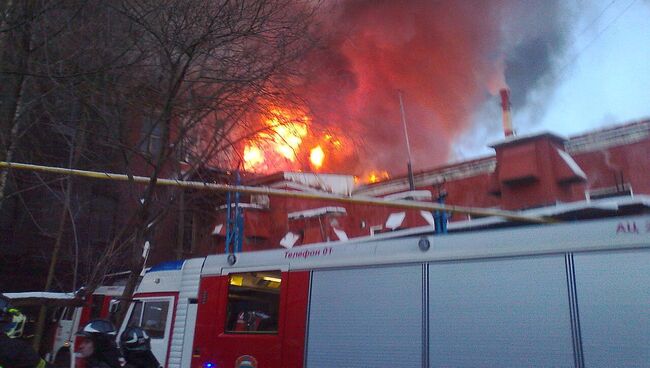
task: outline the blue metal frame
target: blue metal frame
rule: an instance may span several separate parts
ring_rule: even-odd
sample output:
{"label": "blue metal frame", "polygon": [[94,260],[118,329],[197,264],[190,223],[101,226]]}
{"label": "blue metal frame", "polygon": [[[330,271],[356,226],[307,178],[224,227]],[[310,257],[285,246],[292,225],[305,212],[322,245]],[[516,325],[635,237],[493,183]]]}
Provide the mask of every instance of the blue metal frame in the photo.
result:
{"label": "blue metal frame", "polygon": [[[433,212],[434,222],[434,234],[447,234],[447,213],[444,211],[439,211],[437,210]],[[437,203],[441,204],[445,204],[446,193],[439,192],[437,199]]]}
{"label": "blue metal frame", "polygon": [[[234,214],[232,210],[233,202],[232,197],[232,193],[228,192],[226,197],[227,201],[226,216],[226,230],[225,253],[234,253],[241,252],[243,247],[244,225],[243,216],[243,212],[240,205],[240,193],[236,192],[234,196]],[[241,177],[239,171],[236,171],[236,185],[241,185]]]}

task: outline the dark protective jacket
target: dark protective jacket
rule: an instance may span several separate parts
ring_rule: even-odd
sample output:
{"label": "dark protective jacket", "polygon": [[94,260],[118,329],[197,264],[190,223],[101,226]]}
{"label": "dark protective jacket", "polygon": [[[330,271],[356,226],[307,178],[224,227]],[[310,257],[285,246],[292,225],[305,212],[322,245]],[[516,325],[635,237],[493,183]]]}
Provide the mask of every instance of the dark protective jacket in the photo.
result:
{"label": "dark protective jacket", "polygon": [[89,357],[85,361],[87,368],[122,368],[119,360],[121,356],[119,351],[115,343],[110,336],[102,336],[93,338],[95,346],[95,353]]}
{"label": "dark protective jacket", "polygon": [[125,351],[124,357],[125,357],[127,363],[126,368],[159,368],[160,364],[159,363],[151,351],[147,350],[148,351]]}
{"label": "dark protective jacket", "polygon": [[113,368],[108,363],[91,357],[86,359],[85,364],[86,362],[86,368]]}
{"label": "dark protective jacket", "polygon": [[0,367],[7,368],[43,368],[50,367],[32,348],[28,343],[20,339],[14,338],[10,338],[4,333],[0,332]]}

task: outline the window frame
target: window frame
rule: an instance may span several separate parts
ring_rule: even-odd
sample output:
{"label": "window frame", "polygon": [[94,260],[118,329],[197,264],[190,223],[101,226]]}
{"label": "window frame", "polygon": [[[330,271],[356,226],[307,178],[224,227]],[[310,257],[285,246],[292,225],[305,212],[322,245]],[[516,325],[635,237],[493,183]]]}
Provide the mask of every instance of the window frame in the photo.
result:
{"label": "window frame", "polygon": [[[287,279],[283,274],[284,270],[278,268],[270,269],[265,268],[257,270],[233,270],[233,272],[226,273],[225,298],[224,322],[223,331],[226,335],[247,336],[279,336],[281,326],[283,302],[283,290],[286,286]],[[233,306],[231,295],[232,287],[231,280],[232,276],[241,275],[246,274],[272,274],[268,276],[281,278],[281,282],[277,289],[264,287],[257,288],[253,287],[248,287],[247,289],[266,294],[272,294],[264,291],[264,289],[277,290],[275,294],[275,305],[271,308],[259,312],[269,315],[274,318],[271,325],[276,328],[256,331],[242,330],[244,331],[237,331],[237,317],[232,314],[238,315],[241,312],[238,307]],[[233,285],[241,290],[245,290],[246,286],[241,286]],[[266,313],[275,310],[275,314],[271,313]]]}
{"label": "window frame", "polygon": [[[165,340],[171,332],[171,328],[170,328],[168,333],[167,329],[168,325],[171,327],[172,321],[175,304],[175,300],[173,296],[163,296],[159,297],[150,297],[134,298],[129,308],[128,319],[125,325],[127,327],[136,326],[145,330],[152,340]],[[161,303],[167,303],[167,309],[165,317],[163,332],[162,337],[157,337],[157,334],[152,334],[144,327],[142,327],[142,319],[144,315],[146,303]],[[134,325],[130,323],[139,304],[142,306],[138,312],[138,323]]]}
{"label": "window frame", "polygon": [[152,157],[158,155],[163,148],[162,135],[163,137],[163,127],[161,122],[153,116],[144,116],[142,122],[139,139],[139,151],[143,154]]}

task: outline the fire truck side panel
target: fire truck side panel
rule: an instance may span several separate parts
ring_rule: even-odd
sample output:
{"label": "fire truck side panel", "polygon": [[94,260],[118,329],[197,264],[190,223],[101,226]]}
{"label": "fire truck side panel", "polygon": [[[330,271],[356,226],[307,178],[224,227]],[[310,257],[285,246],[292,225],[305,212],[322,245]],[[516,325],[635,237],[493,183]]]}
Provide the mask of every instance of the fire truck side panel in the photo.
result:
{"label": "fire truck side panel", "polygon": [[174,368],[188,367],[190,363],[196,313],[196,303],[202,266],[204,262],[205,258],[189,259],[184,262],[181,270],[180,287],[175,312],[174,322],[168,356],[168,368]]}
{"label": "fire truck side panel", "polygon": [[576,282],[577,290],[585,365],[589,367],[637,367],[648,366],[650,358],[650,250],[637,250],[575,254]]}
{"label": "fire truck side panel", "polygon": [[423,363],[423,268],[421,264],[314,271],[311,294],[307,343],[307,367],[314,368],[343,367],[421,367]]}
{"label": "fire truck side panel", "polygon": [[430,263],[429,268],[429,358],[431,367],[574,367],[574,361],[570,310],[564,254],[549,256],[519,257],[496,259]]}
{"label": "fire truck side panel", "polygon": [[285,316],[282,331],[282,367],[293,368],[303,367],[305,346],[305,336],[307,321],[307,311],[309,298],[310,272],[304,271],[293,271],[286,274],[288,280],[286,294],[286,307],[283,311]]}
{"label": "fire truck side panel", "polygon": [[190,367],[192,358],[192,351],[194,340],[196,323],[196,319],[198,310],[198,305],[196,301],[192,301],[188,306],[184,332],[185,336],[183,341],[182,350],[182,355],[180,367]]}
{"label": "fire truck side panel", "polygon": [[214,337],[218,329],[217,324],[223,325],[223,321],[219,321],[220,312],[219,310],[223,308],[225,296],[220,293],[223,287],[222,283],[227,283],[227,277],[221,276],[203,276],[200,281],[194,341],[192,352],[192,362],[191,367],[205,367],[203,365],[221,357],[218,353],[221,349],[214,349],[212,343]]}
{"label": "fire truck side panel", "polygon": [[[236,366],[238,360],[254,362],[258,367],[457,366],[643,366],[650,358],[647,348],[650,343],[650,266],[650,216],[642,216],[460,233],[443,236],[411,237],[308,245],[285,250],[238,253],[234,264],[224,255],[206,256],[199,285],[194,343],[192,351],[192,368]],[[276,325],[270,329],[257,328],[261,319],[270,320]],[[270,312],[259,306],[273,304]]]}
{"label": "fire truck side panel", "polygon": [[282,273],[279,300],[279,314],[277,324],[277,331],[267,332],[229,331],[227,327],[230,275],[204,277],[201,282],[192,367],[202,367],[209,363],[217,367],[225,367],[236,366],[236,362],[252,357],[259,367],[282,368],[303,367],[304,342],[309,280],[309,272]]}

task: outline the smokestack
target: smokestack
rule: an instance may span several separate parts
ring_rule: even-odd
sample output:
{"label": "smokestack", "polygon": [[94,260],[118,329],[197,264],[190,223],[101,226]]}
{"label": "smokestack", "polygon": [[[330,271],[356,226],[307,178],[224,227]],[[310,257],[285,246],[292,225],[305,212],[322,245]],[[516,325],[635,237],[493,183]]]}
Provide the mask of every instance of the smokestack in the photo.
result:
{"label": "smokestack", "polygon": [[500,90],[501,101],[503,124],[503,128],[505,137],[514,136],[514,132],[512,124],[511,115],[510,93],[509,89],[505,88]]}

